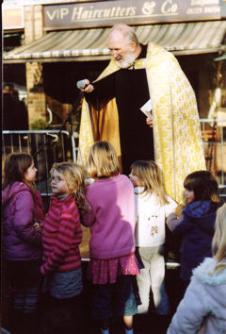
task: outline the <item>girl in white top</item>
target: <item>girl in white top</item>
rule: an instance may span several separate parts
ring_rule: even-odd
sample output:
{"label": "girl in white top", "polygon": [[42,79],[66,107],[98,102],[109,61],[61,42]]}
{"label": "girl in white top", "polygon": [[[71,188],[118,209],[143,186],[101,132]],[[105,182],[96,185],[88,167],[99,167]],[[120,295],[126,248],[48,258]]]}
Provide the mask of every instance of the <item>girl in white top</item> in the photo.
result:
{"label": "girl in white top", "polygon": [[167,315],[169,311],[169,307],[168,298],[164,287],[165,269],[164,251],[165,235],[165,225],[166,219],[170,213],[174,212],[177,206],[176,202],[166,195],[164,188],[162,172],[154,161],[146,161],[140,160],[134,162],[131,167],[130,179],[133,183],[135,188],[137,217],[136,234],[136,244],[138,253],[144,267],[137,277],[138,286],[141,303],[138,307],[138,313],[147,313],[149,308],[150,300],[150,292],[152,292],[156,313],[162,315]]}

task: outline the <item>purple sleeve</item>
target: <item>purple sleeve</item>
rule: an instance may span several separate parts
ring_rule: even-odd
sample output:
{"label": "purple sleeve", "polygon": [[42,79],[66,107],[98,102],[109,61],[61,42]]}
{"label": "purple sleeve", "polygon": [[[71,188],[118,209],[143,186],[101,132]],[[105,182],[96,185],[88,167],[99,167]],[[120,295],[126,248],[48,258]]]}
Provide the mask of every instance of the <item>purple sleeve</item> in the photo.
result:
{"label": "purple sleeve", "polygon": [[171,232],[173,232],[177,227],[177,226],[183,222],[184,217],[182,214],[178,219],[175,213],[172,213],[168,216],[167,221],[167,225]]}
{"label": "purple sleeve", "polygon": [[25,191],[16,195],[15,204],[14,227],[16,232],[18,236],[26,242],[31,243],[40,244],[41,242],[41,233],[35,230],[34,225],[33,227],[34,221],[34,203],[32,195],[29,191]]}
{"label": "purple sleeve", "polygon": [[82,238],[82,233],[80,225],[79,214],[77,207],[75,213],[70,212],[70,208],[66,208],[62,213],[60,219],[59,228],[58,232],[54,241],[54,246],[51,252],[46,260],[41,267],[41,273],[45,275],[57,268],[64,260],[69,250],[75,242],[78,246],[81,242]]}

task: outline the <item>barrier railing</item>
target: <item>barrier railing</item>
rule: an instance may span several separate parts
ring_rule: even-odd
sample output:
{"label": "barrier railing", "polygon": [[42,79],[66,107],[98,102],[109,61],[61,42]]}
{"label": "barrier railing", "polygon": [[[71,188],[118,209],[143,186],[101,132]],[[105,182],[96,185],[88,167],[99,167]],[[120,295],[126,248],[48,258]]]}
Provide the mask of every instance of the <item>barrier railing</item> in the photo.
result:
{"label": "barrier railing", "polygon": [[[27,152],[33,155],[38,169],[38,180],[37,185],[43,196],[48,196],[50,192],[48,182],[49,170],[53,163],[52,162],[69,160],[76,161],[78,154],[77,133],[71,134],[64,130],[30,130],[26,131],[2,131],[2,161],[4,162],[5,158],[9,153],[16,152]],[[200,122],[202,133],[203,145],[205,153],[206,162],[208,170],[211,170],[218,180],[222,197],[226,197],[226,120],[218,121],[216,123],[214,119],[201,119]]]}
{"label": "barrier railing", "polygon": [[[46,207],[48,207],[49,197],[51,192],[49,184],[49,171],[53,163],[67,160],[76,161],[78,155],[77,134],[73,135],[66,131],[52,130],[38,130],[34,131],[2,131],[2,160],[3,164],[7,155],[14,152],[26,152],[31,154],[34,158],[36,166],[38,170],[37,187],[43,196]],[[222,199],[226,200],[226,126],[220,126],[208,119],[201,119],[200,124],[201,124],[203,144],[208,169],[212,171],[218,180],[221,195]],[[88,250],[88,246],[89,232],[85,229],[83,237],[83,242],[80,248],[83,260],[85,259],[89,259]],[[179,264],[174,261],[167,261],[167,269],[176,269]]]}
{"label": "barrier railing", "polygon": [[26,131],[3,131],[2,136],[2,162],[4,162],[6,156],[11,153],[18,152],[27,152],[33,156],[38,170],[37,181],[37,186],[43,196],[49,196],[50,189],[48,183],[49,175],[49,171],[53,163],[67,160],[76,161],[77,157],[77,152],[76,137],[70,135],[68,131],[50,130],[30,130]]}
{"label": "barrier railing", "polygon": [[202,134],[203,144],[205,154],[207,169],[211,171],[216,177],[218,181],[221,195],[222,197],[226,198],[226,118],[221,120],[217,118],[217,122],[215,119],[201,119],[200,122]]}

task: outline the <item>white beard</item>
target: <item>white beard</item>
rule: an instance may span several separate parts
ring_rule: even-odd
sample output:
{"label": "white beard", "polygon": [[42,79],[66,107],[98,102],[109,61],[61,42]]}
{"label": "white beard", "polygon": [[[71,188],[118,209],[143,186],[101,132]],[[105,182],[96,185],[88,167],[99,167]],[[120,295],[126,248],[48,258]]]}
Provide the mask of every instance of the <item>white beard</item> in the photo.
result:
{"label": "white beard", "polygon": [[125,58],[117,61],[116,59],[116,62],[117,64],[120,68],[125,69],[130,67],[135,62],[136,58],[136,56],[134,54],[130,53],[128,53]]}

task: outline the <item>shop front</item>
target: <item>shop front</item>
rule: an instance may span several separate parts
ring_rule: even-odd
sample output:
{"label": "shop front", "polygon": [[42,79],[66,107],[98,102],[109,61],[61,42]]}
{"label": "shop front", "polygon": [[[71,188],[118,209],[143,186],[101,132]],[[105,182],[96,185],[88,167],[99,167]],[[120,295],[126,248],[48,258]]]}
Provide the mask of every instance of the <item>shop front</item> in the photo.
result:
{"label": "shop front", "polygon": [[[110,59],[110,53],[105,44],[111,26],[115,23],[124,22],[134,26],[140,42],[146,44],[151,41],[164,47],[176,56],[193,87],[197,97],[200,116],[203,119],[207,118],[214,103],[216,89],[221,88],[221,106],[226,108],[226,71],[224,60],[226,27],[225,2],[215,1],[196,1],[192,0],[180,1],[173,0],[149,1],[135,0],[86,2],[82,1],[74,3],[51,3],[43,0],[32,6],[28,4],[24,7],[24,45],[5,51],[4,58],[5,76],[9,77],[15,74],[21,65],[24,69],[24,78],[26,75],[27,99],[30,125],[30,129],[41,120],[47,123],[51,115],[52,120],[50,126],[55,129],[72,122],[73,130],[77,131],[79,126],[79,109],[78,100],[79,92],[76,86],[76,81],[88,77],[92,82],[103,69]],[[212,165],[214,155],[218,157],[216,149],[221,151],[225,149],[223,136],[219,146],[210,144],[217,139],[207,121],[207,131],[206,148],[210,155],[206,157]],[[222,159],[217,162],[218,166],[209,165],[209,170],[214,168],[220,177],[220,183],[225,190],[225,172]],[[225,135],[221,127],[220,136]],[[219,61],[214,60],[219,57]]]}
{"label": "shop front", "polygon": [[19,77],[23,76],[21,72],[25,71],[28,100],[28,105],[30,124],[35,120],[48,117],[47,106],[53,113],[53,119],[55,123],[61,123],[72,109],[77,97],[76,81],[86,77],[94,79],[106,65],[109,59],[109,52],[105,44],[108,33],[112,25],[119,22],[124,22],[134,26],[141,43],[145,44],[151,41],[164,47],[175,54],[192,85],[196,93],[201,117],[207,117],[216,84],[214,80],[216,69],[216,63],[213,59],[222,54],[225,48],[226,21],[224,19],[226,2],[217,0],[211,1],[201,1],[187,0],[182,2],[174,0],[148,1],[108,1],[88,2],[80,1],[73,3],[68,1],[63,4],[56,1],[44,1],[36,1],[29,5],[30,1],[25,1],[24,12],[24,45],[11,50],[7,49],[4,55],[4,61],[5,77],[14,81],[16,73],[20,67]]}
{"label": "shop front", "polygon": [[[174,0],[148,1],[140,0],[90,1],[64,2],[49,0],[28,1],[24,1],[22,31],[24,35],[24,41],[22,46],[9,48],[5,43],[4,64],[4,77],[13,82],[23,81],[27,89],[27,100],[30,128],[37,128],[40,124],[43,128],[51,118],[51,127],[56,129],[67,125],[77,132],[79,125],[79,109],[78,98],[79,92],[76,86],[76,81],[87,77],[91,80],[95,79],[109,61],[110,55],[105,43],[111,26],[116,23],[123,22],[134,26],[140,42],[145,44],[151,41],[164,47],[176,56],[193,87],[197,98],[200,117],[205,120],[211,113],[215,104],[216,90],[220,89],[221,95],[218,107],[225,109],[226,105],[226,73],[225,60],[221,58],[225,51],[226,45],[225,37],[226,33],[226,2],[218,0],[199,1],[191,0],[182,1]],[[216,140],[208,122],[204,134],[207,141]],[[11,28],[3,31],[9,35],[16,31]],[[215,62],[216,57],[221,60]]]}

